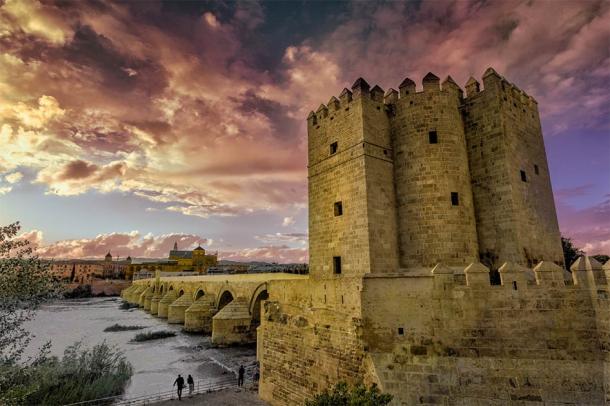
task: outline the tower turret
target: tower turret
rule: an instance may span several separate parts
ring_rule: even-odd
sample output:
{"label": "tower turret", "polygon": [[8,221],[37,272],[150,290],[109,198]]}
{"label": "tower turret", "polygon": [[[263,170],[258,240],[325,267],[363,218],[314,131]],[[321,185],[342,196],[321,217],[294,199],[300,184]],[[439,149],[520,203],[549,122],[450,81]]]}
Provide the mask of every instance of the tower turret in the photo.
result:
{"label": "tower turret", "polygon": [[309,222],[310,238],[310,273],[313,278],[326,278],[360,276],[365,273],[386,271],[397,267],[396,228],[391,144],[389,128],[389,119],[383,101],[384,96],[383,89],[376,85],[372,90],[364,79],[360,78],[353,83],[352,90],[344,89],[339,96],[339,108],[333,108],[337,105],[336,98],[331,98],[327,111],[320,109],[308,119],[310,212]]}

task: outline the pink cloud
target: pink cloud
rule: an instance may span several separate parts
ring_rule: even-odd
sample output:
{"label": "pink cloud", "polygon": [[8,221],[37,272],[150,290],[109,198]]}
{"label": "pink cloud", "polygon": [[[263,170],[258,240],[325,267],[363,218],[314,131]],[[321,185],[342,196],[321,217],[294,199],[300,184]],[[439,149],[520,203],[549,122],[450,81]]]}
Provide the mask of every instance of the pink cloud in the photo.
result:
{"label": "pink cloud", "polygon": [[[213,241],[196,235],[178,233],[159,235],[148,234],[143,236],[138,232],[101,234],[91,238],[87,238],[63,240],[51,243],[45,243],[43,233],[38,230],[32,230],[19,235],[20,239],[28,240],[38,256],[45,258],[63,259],[80,258],[102,258],[109,252],[115,257],[166,258],[176,242],[181,250],[193,249],[199,245],[205,247]],[[308,251],[306,246],[295,248],[282,244],[232,250],[222,250],[218,252],[219,258],[236,261],[260,261],[286,263],[307,263]],[[258,239],[262,242],[285,242],[306,241],[306,234],[281,234],[263,236]]]}
{"label": "pink cloud", "polygon": [[137,257],[166,258],[176,241],[181,249],[193,249],[199,245],[206,246],[208,240],[197,235],[177,233],[160,235],[156,236],[149,234],[143,236],[138,232],[100,234],[92,238],[62,240],[48,244],[44,242],[43,233],[37,229],[22,234],[20,238],[29,240],[38,255],[44,258],[103,258],[109,251],[115,257],[119,256],[124,258],[128,256]]}

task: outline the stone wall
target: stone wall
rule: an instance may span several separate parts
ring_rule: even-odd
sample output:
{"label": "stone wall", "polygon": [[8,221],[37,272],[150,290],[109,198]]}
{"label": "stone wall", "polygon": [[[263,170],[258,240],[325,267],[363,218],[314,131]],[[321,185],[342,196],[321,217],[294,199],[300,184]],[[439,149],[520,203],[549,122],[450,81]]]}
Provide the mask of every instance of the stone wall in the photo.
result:
{"label": "stone wall", "polygon": [[[480,405],[533,404],[604,404],[608,389],[609,309],[607,285],[593,282],[604,280],[584,271],[573,284],[565,285],[561,268],[543,262],[533,271],[511,263],[502,268],[504,286],[490,286],[488,271],[479,263],[465,269],[438,266],[426,276],[413,276],[402,273],[368,275],[343,281],[304,281],[272,284],[259,334],[259,359],[261,363],[260,396],[274,405],[300,404],[338,381],[375,383],[394,396],[393,405],[444,404]],[[482,271],[470,274],[468,269]]]}
{"label": "stone wall", "polygon": [[384,278],[365,278],[363,286],[363,325],[365,346],[369,348],[367,355],[373,370],[370,374],[382,388],[395,396],[394,404],[519,404],[526,401],[530,404],[603,404],[605,383],[603,355],[600,349],[595,310],[591,300],[591,292],[578,286],[519,285],[516,291],[512,285],[472,287],[452,284],[434,285],[434,278],[403,279],[390,277]]}
{"label": "stone wall", "polygon": [[359,304],[360,278],[346,278],[341,281],[335,281],[272,282],[269,288],[270,296],[264,307],[264,312],[261,325],[258,330],[258,357],[260,364],[261,378],[259,386],[259,396],[272,404],[285,405],[303,404],[305,400],[340,380],[351,382],[356,382],[363,375],[362,364],[364,353],[359,318],[354,316],[359,312]]}

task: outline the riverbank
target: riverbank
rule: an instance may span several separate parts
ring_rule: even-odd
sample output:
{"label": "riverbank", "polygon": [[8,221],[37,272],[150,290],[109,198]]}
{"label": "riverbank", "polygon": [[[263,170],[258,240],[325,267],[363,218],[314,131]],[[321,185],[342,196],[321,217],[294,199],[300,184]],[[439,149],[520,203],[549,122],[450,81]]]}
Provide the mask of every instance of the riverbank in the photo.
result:
{"label": "riverbank", "polygon": [[88,283],[83,284],[75,283],[71,283],[66,286],[66,290],[63,296],[68,299],[100,297],[119,297],[121,291],[127,288],[131,285],[131,281],[121,280],[93,280]]}
{"label": "riverbank", "polygon": [[[252,347],[226,348],[212,348],[209,336],[184,334],[180,325],[169,325],[164,321],[138,309],[120,310],[121,299],[116,298],[95,298],[62,300],[42,307],[37,313],[35,319],[26,324],[26,328],[35,335],[27,350],[25,355],[35,355],[36,349],[51,340],[51,354],[61,356],[67,347],[78,340],[89,346],[105,341],[124,351],[127,358],[134,367],[134,374],[125,393],[126,398],[171,390],[173,382],[179,373],[186,377],[189,373],[198,381],[213,383],[225,379],[228,374],[234,376],[240,365],[245,365],[248,371],[255,361],[256,350]],[[130,342],[137,333],[157,330],[170,330],[176,333],[175,337],[136,343]],[[106,328],[115,324],[144,326],[142,330],[134,331],[104,332]]]}

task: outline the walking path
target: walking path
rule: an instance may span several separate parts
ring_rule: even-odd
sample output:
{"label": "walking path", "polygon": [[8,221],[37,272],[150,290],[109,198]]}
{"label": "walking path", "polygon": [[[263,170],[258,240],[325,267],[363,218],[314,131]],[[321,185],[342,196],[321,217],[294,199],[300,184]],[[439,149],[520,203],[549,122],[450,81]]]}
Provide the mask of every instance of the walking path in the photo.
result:
{"label": "walking path", "polygon": [[268,406],[267,403],[259,399],[256,391],[236,387],[219,391],[195,395],[191,398],[184,394],[181,402],[176,399],[157,403],[155,405],[163,406],[167,405],[182,406],[206,405],[221,406]]}

